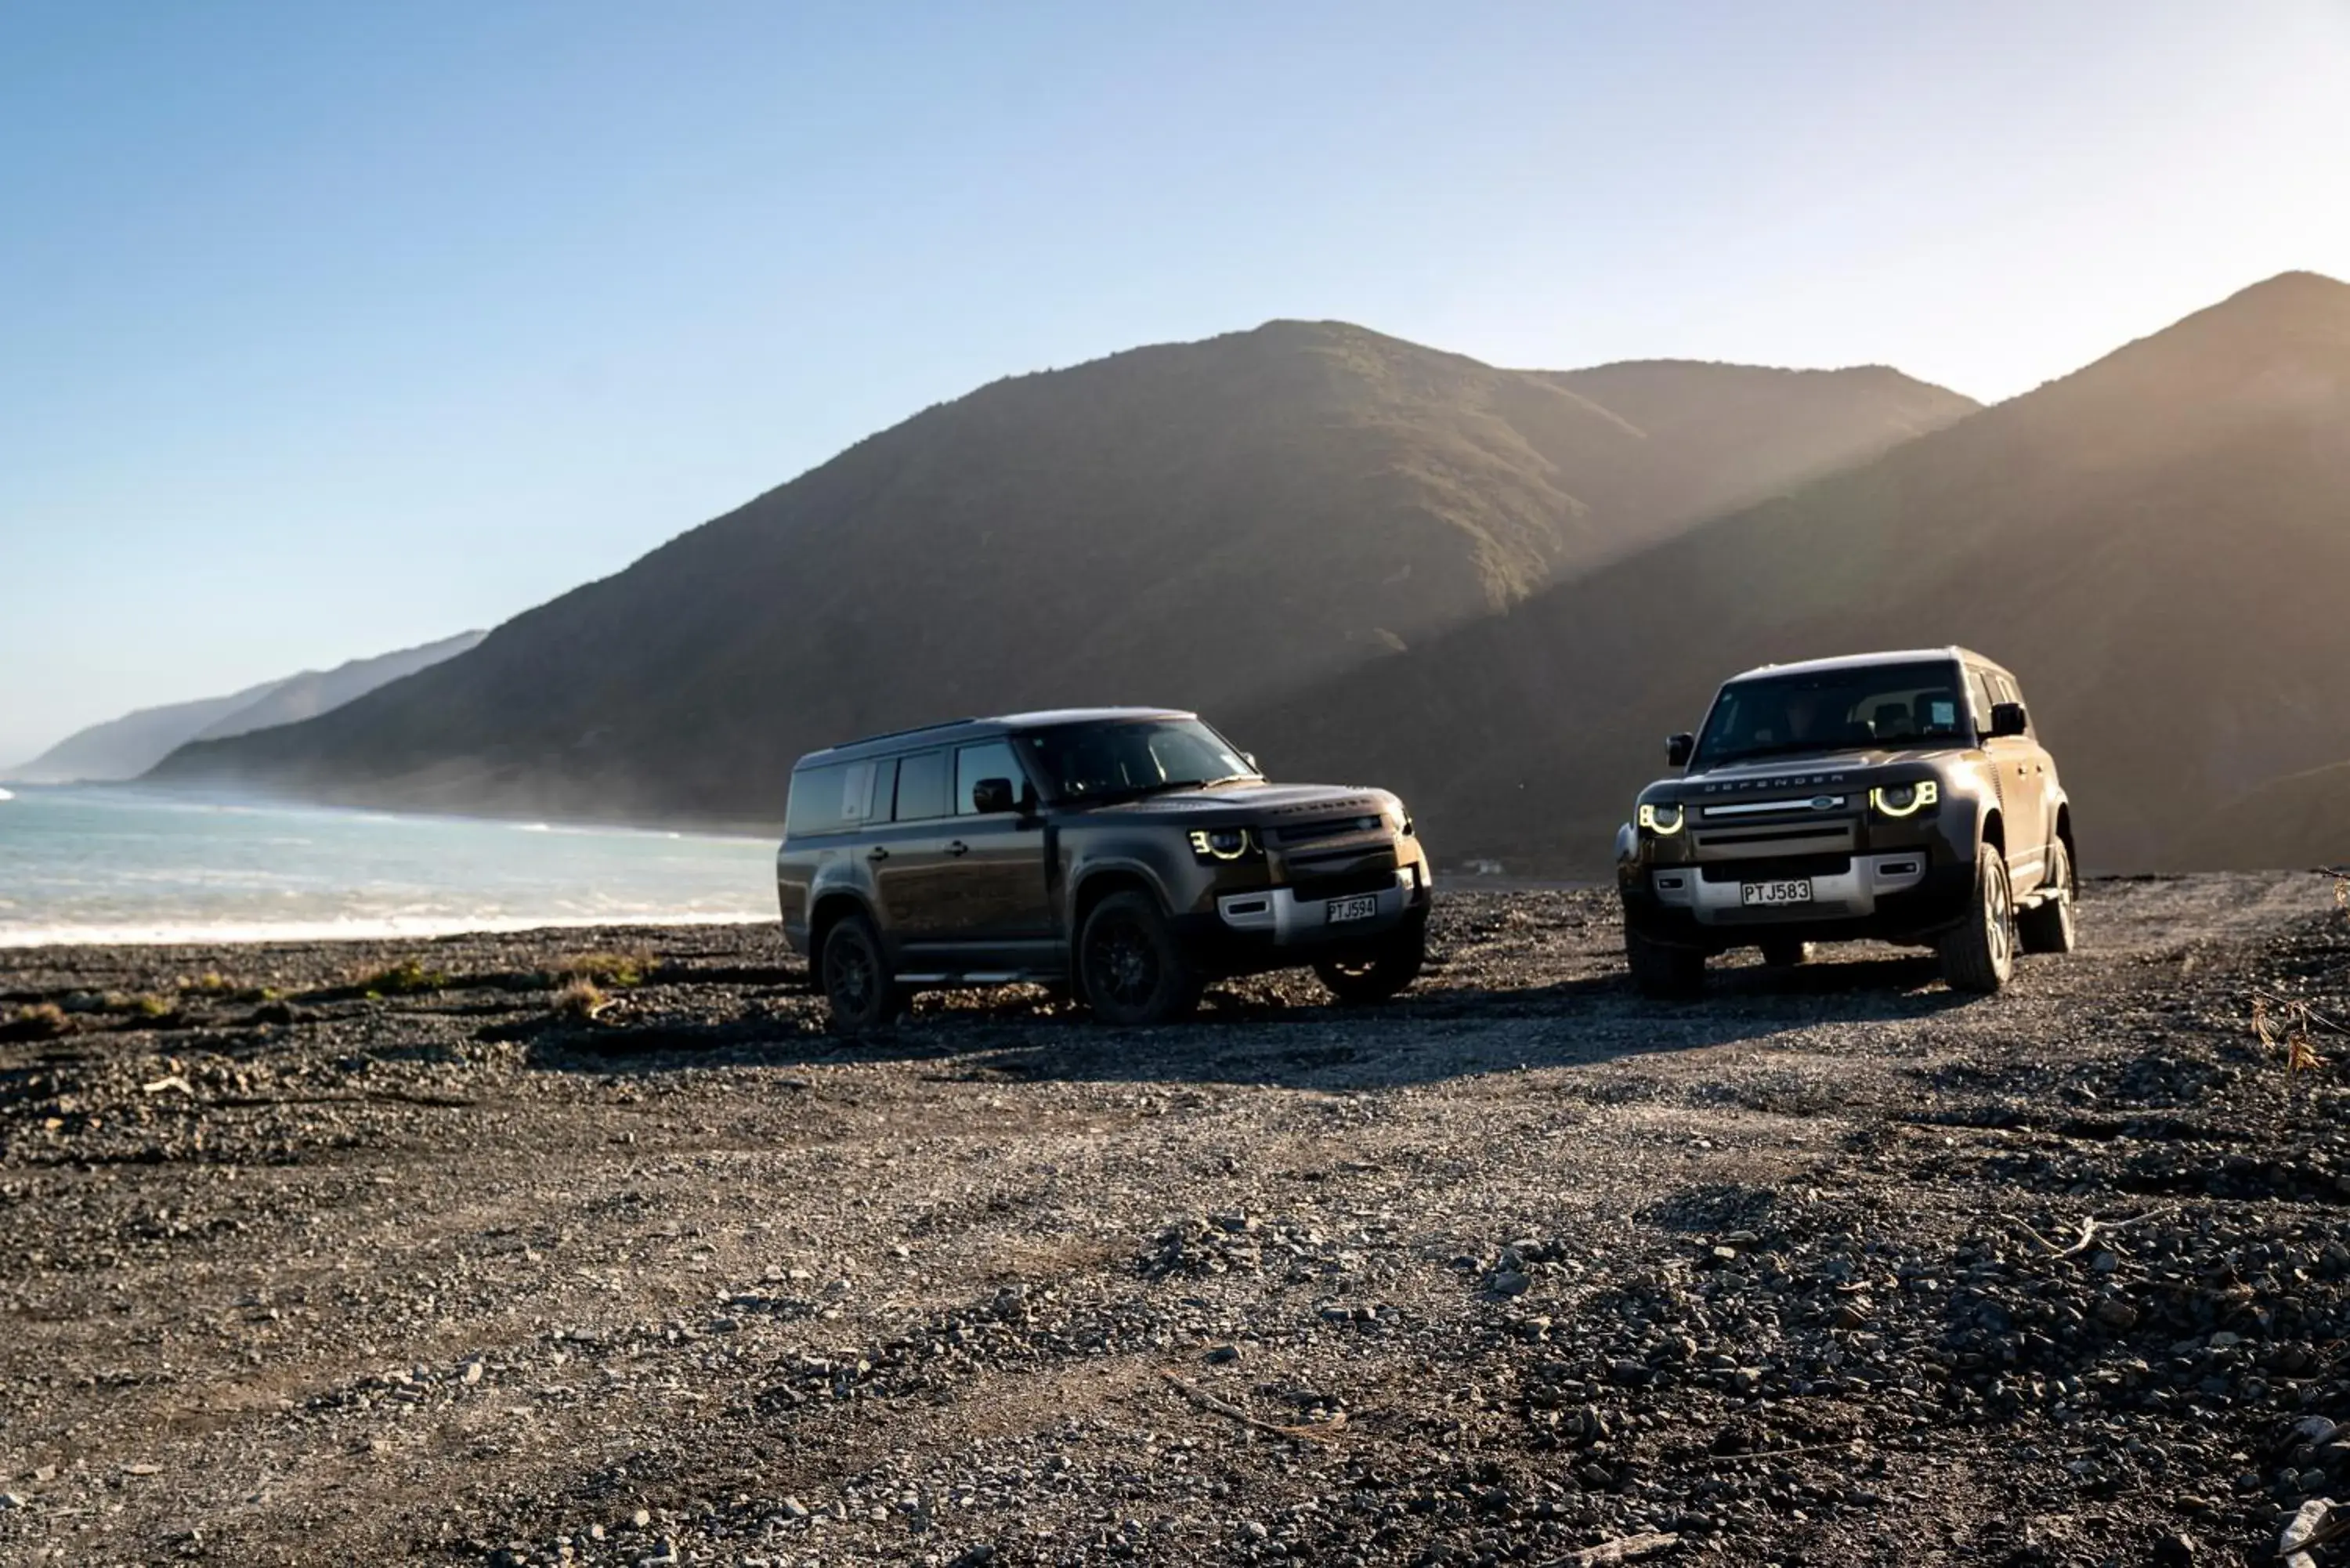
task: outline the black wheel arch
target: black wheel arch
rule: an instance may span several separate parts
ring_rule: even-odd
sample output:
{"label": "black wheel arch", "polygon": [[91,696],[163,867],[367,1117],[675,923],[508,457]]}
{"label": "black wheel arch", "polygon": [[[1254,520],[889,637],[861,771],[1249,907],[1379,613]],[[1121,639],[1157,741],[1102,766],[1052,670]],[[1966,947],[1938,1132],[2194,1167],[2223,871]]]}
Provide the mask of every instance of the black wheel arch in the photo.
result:
{"label": "black wheel arch", "polygon": [[824,943],[832,929],[849,915],[861,915],[874,926],[878,938],[880,934],[880,924],[868,900],[856,891],[845,888],[833,888],[821,893],[811,906],[808,929],[807,956],[811,975],[820,973]]}

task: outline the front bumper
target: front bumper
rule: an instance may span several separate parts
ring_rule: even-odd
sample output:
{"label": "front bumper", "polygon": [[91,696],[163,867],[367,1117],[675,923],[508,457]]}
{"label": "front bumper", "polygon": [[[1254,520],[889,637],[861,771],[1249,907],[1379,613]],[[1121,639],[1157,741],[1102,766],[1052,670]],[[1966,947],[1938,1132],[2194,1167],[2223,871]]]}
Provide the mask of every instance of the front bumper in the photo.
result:
{"label": "front bumper", "polygon": [[[1348,940],[1393,929],[1413,907],[1423,904],[1430,890],[1418,864],[1396,867],[1392,885],[1375,891],[1339,897],[1305,896],[1289,887],[1224,895],[1217,900],[1217,919],[1230,932],[1267,938],[1275,946]],[[1375,902],[1376,913],[1332,923],[1329,919],[1332,909],[1357,905],[1366,898]]]}
{"label": "front bumper", "polygon": [[[1393,868],[1390,880],[1377,888],[1331,895],[1281,886],[1218,895],[1212,909],[1175,917],[1176,934],[1194,958],[1212,973],[1236,975],[1290,967],[1355,950],[1376,948],[1426,919],[1432,902],[1432,884],[1423,861]],[[1376,905],[1373,914],[1334,923],[1328,919],[1331,904],[1368,898]]]}
{"label": "front bumper", "polygon": [[1759,869],[1742,874],[1740,861],[1695,862],[1653,869],[1648,875],[1657,903],[1663,908],[1688,910],[1701,926],[1777,925],[1793,919],[1866,919],[1876,915],[1881,898],[1918,888],[1927,880],[1928,857],[1921,848],[1852,857],[1842,873],[1806,875],[1813,896],[1808,903],[1789,906],[1749,905],[1744,898],[1748,879],[1780,880]]}

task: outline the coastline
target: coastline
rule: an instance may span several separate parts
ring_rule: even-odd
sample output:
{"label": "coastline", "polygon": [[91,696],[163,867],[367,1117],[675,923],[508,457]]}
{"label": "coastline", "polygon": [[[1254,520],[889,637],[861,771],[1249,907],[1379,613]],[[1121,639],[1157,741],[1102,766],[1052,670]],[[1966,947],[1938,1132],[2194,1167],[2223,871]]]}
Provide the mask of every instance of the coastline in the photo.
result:
{"label": "coastline", "polygon": [[58,948],[100,950],[118,948],[161,949],[257,948],[284,944],[441,941],[464,938],[528,937],[540,932],[684,929],[767,924],[773,917],[750,914],[652,914],[645,915],[465,917],[233,923],[219,924],[78,926],[12,930],[0,927],[0,951]]}

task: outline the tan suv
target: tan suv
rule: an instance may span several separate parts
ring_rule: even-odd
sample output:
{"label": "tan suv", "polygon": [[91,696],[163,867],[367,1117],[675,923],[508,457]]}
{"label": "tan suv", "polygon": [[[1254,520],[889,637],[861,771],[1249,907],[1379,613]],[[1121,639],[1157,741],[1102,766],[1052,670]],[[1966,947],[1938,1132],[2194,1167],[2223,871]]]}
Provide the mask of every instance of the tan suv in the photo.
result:
{"label": "tan suv", "polygon": [[1625,914],[1627,959],[1636,982],[1649,995],[1689,995],[1699,988],[1708,956],[1751,945],[1775,966],[1804,962],[1813,943],[1866,939],[1936,948],[1946,981],[1955,989],[1994,992],[2010,980],[2015,953],[2071,951],[2078,867],[2069,803],[2012,673],[1979,654],[1956,647],[1768,666],[1736,676],[1720,690],[1700,732],[1669,739],[1668,763],[1684,772],[1644,788],[1617,837],[1618,885]]}

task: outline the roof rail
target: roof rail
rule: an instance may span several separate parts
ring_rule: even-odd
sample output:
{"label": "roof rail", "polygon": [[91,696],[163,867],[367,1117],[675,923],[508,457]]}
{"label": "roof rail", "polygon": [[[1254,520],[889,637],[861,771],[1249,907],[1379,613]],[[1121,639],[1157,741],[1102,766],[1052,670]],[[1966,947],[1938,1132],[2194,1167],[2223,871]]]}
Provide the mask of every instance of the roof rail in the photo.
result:
{"label": "roof rail", "polygon": [[980,716],[965,716],[857,738],[824,749],[829,752],[919,734],[936,730],[984,722]]}

